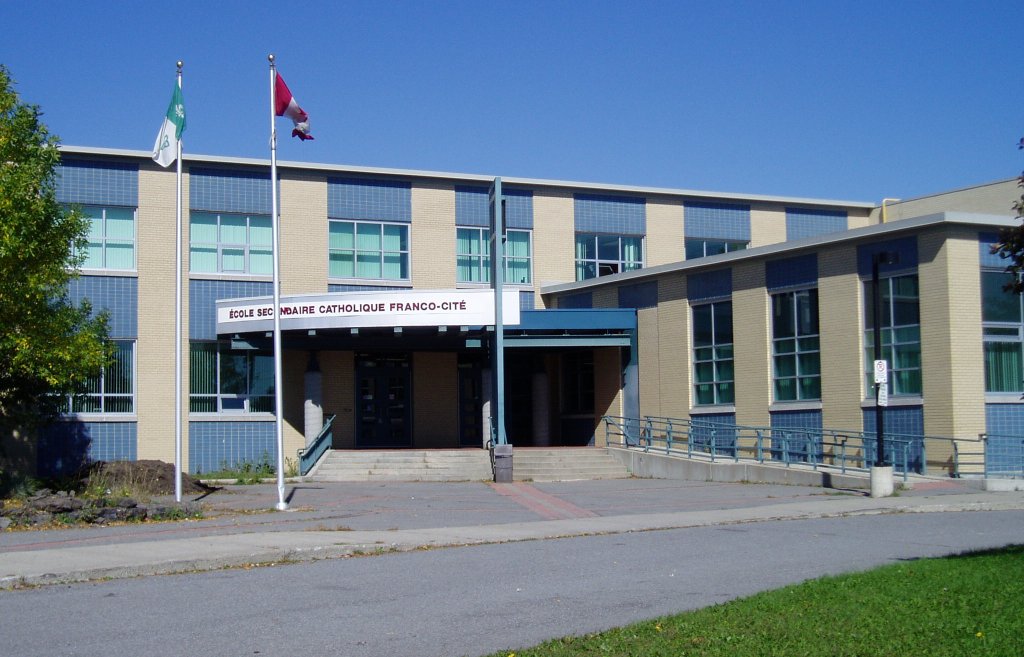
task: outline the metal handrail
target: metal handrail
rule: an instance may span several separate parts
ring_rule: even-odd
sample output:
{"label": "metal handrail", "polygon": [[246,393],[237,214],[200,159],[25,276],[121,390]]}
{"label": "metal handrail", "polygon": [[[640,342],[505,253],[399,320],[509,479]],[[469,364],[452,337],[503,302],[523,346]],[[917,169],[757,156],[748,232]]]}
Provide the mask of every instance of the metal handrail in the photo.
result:
{"label": "metal handrail", "polygon": [[308,446],[297,450],[300,475],[304,476],[308,474],[326,451],[329,449],[333,441],[332,426],[336,416],[332,414],[327,419],[317,436]]}
{"label": "metal handrail", "polygon": [[[669,455],[673,453],[704,457],[714,462],[726,455],[734,461],[745,460],[780,463],[788,467],[797,464],[808,466],[816,470],[822,467],[835,467],[844,473],[851,470],[866,471],[874,464],[876,438],[873,432],[836,429],[787,428],[737,425],[693,418],[603,416],[609,444],[619,443],[627,447],[638,447],[647,452],[655,448]],[[924,474],[929,467],[928,453],[950,454],[949,461],[944,461],[943,466],[953,477],[983,473],[985,464],[965,460],[964,453],[984,455],[983,438],[956,438],[902,434],[887,432],[885,436],[886,460],[906,481],[910,473]],[[640,436],[634,436],[629,429],[640,426]],[[968,448],[972,443],[978,445],[973,450]]]}

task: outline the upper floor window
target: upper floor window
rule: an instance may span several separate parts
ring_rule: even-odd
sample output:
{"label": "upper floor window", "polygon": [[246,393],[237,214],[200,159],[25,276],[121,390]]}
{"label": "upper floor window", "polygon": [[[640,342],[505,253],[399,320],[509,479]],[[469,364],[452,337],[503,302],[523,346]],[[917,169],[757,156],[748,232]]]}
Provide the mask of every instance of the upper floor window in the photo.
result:
{"label": "upper floor window", "polygon": [[[921,342],[918,278],[916,274],[907,274],[880,279],[881,307],[880,323],[882,342],[882,358],[887,361],[889,369],[888,384],[890,393],[894,395],[921,395],[922,389]],[[866,281],[864,290],[865,320],[865,378],[867,391],[874,388],[873,377],[874,343],[873,337],[874,319],[871,281]]]}
{"label": "upper floor window", "polygon": [[103,368],[100,374],[89,379],[86,384],[86,390],[84,394],[74,396],[67,400],[64,407],[65,412],[107,414],[128,414],[134,412],[134,370],[135,340],[114,340],[114,353],[113,360]]}
{"label": "upper floor window", "polygon": [[136,212],[134,208],[117,207],[81,206],[80,210],[88,219],[90,223],[87,237],[88,241],[83,269],[135,270],[135,222]]}
{"label": "upper floor window", "polygon": [[[458,227],[457,232],[456,248],[457,270],[457,282],[490,283],[490,229],[477,227]],[[516,284],[531,284],[531,238],[530,231],[524,230],[507,229],[503,250],[505,267],[504,272],[505,283]]]}
{"label": "upper floor window", "polygon": [[583,280],[643,268],[643,238],[639,236],[630,236],[607,234],[578,233],[575,242],[576,280]]}
{"label": "upper floor window", "polygon": [[985,391],[995,393],[1024,393],[1024,312],[1022,308],[1024,296],[1003,290],[1003,286],[1011,280],[1005,271],[983,270],[981,274],[982,282],[982,312],[984,351]]}
{"label": "upper floor window", "polygon": [[333,278],[359,278],[381,280],[409,280],[409,233],[407,224],[343,220],[329,220],[329,276]]}
{"label": "upper floor window", "polygon": [[190,344],[190,413],[237,413],[274,412],[274,374],[272,353],[268,351],[248,350],[230,350],[228,343],[195,341]]}
{"label": "upper floor window", "polygon": [[268,275],[273,273],[271,218],[268,216],[190,212],[190,271],[200,273],[222,273]]}
{"label": "upper floor window", "polygon": [[821,398],[821,381],[818,300],[818,291],[813,289],[774,293],[771,298],[772,302],[773,369],[774,397],[776,401],[817,400]]}
{"label": "upper floor window", "polygon": [[696,405],[730,404],[735,402],[732,306],[731,301],[720,301],[694,306],[692,311],[693,323],[694,400]]}
{"label": "upper floor window", "polygon": [[685,238],[685,258],[687,260],[729,252],[737,251],[746,249],[748,245],[748,241],[741,241],[719,240],[700,238]]}

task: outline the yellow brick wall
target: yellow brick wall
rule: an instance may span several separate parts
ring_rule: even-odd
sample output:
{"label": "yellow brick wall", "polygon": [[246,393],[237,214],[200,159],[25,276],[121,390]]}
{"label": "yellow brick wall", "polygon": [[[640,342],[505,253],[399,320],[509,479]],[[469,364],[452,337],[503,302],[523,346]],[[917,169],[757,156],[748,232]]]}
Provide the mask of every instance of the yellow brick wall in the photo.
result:
{"label": "yellow brick wall", "polygon": [[877,222],[871,215],[871,210],[867,209],[862,210],[849,210],[848,213],[847,225],[848,229],[851,229],[863,227],[877,223]]}
{"label": "yellow brick wall", "polygon": [[683,208],[681,200],[648,199],[646,205],[646,220],[647,234],[644,242],[645,250],[645,264],[647,267],[682,261],[684,257]]}
{"label": "yellow brick wall", "polygon": [[861,431],[863,422],[861,405],[864,395],[863,389],[864,373],[862,369],[863,340],[862,335],[862,286],[857,272],[856,249],[851,246],[823,250],[818,256],[819,326],[821,337],[821,374],[823,427]]}
{"label": "yellow brick wall", "polygon": [[280,174],[280,207],[281,291],[283,295],[318,293],[327,293],[328,257],[327,187],[326,177],[307,175],[292,171],[285,171]]}
{"label": "yellow brick wall", "polygon": [[751,207],[750,220],[751,238],[750,247],[754,247],[783,242],[786,240],[786,216],[784,207],[777,206],[755,205]]}
{"label": "yellow brick wall", "polygon": [[413,408],[414,416],[413,435],[414,447],[422,449],[450,447],[455,447],[458,443],[458,388],[457,353],[415,352],[413,356]]}
{"label": "yellow brick wall", "polygon": [[[926,402],[924,424],[925,435],[974,439],[986,430],[981,303],[980,263],[976,229],[953,227],[924,234],[918,239],[921,310],[923,395]],[[953,447],[946,443],[928,446],[929,467],[949,466]],[[976,446],[963,443],[961,447],[970,452]]]}
{"label": "yellow brick wall", "polygon": [[284,458],[294,461],[297,457],[297,450],[305,446],[304,426],[305,420],[304,414],[305,392],[305,373],[308,362],[308,352],[302,351],[285,349],[282,354],[282,386],[284,410],[282,417],[282,433],[284,448]]}
{"label": "yellow brick wall", "polygon": [[638,348],[639,385],[640,415],[660,415],[661,402],[659,338],[658,334],[659,326],[659,308],[641,308],[637,313],[638,330],[640,338]]}
{"label": "yellow brick wall", "polygon": [[456,287],[456,270],[455,247],[456,234],[455,213],[455,194],[453,185],[418,182],[411,189],[412,219],[410,245],[412,282],[415,288],[450,289]]}
{"label": "yellow brick wall", "polygon": [[[174,418],[175,396],[175,291],[176,175],[152,164],[141,164],[139,172],[139,204],[137,217],[136,258],[138,276],[138,337],[136,349],[136,379],[135,383],[138,445],[137,458],[142,459],[158,459],[173,464],[175,460],[175,425]],[[183,469],[188,470],[188,274],[183,272],[182,289],[182,419]],[[183,240],[183,271],[187,273],[188,180],[184,175],[182,224]]]}
{"label": "yellow brick wall", "polygon": [[539,293],[540,287],[547,284],[571,282],[575,280],[575,233],[573,196],[570,192],[555,190],[536,190],[533,196],[534,227],[533,231],[534,253],[533,271],[535,284],[538,293],[536,297],[536,306],[539,310],[545,306]]}
{"label": "yellow brick wall", "polygon": [[337,415],[333,427],[333,439],[334,447],[340,449],[355,449],[355,368],[354,353],[350,351],[323,351],[318,354],[322,374],[323,410],[325,418],[332,414]]}
{"label": "yellow brick wall", "polygon": [[771,374],[769,344],[769,299],[764,287],[765,277],[763,261],[739,263],[733,268],[732,279],[733,288],[732,299],[733,316],[735,399],[737,424],[749,426],[770,426],[768,407],[771,396]]}
{"label": "yellow brick wall", "polygon": [[593,352],[595,387],[594,393],[595,401],[595,445],[599,447],[608,445],[605,426],[601,419],[604,415],[623,416],[622,396],[619,384],[621,380],[621,357],[619,348],[595,348]]}
{"label": "yellow brick wall", "polygon": [[[644,414],[681,418],[688,417],[691,403],[690,396],[692,372],[690,362],[691,345],[690,340],[690,318],[685,276],[681,274],[670,274],[659,278],[658,334],[659,394],[659,408],[657,412],[647,412],[641,396],[641,407]],[[641,332],[641,341],[646,337]],[[647,376],[642,369],[641,376]]]}

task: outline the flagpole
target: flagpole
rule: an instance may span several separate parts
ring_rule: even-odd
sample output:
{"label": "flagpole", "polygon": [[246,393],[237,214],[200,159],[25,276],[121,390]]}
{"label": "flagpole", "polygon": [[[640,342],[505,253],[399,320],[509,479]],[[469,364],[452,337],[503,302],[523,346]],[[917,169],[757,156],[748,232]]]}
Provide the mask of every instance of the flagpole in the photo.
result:
{"label": "flagpole", "polygon": [[[182,500],[182,359],[182,165],[182,142],[178,138],[176,150],[176,269],[175,306],[176,310],[175,325],[175,498],[179,504]],[[180,91],[182,84],[182,71],[183,63],[180,59],[177,63],[177,83]]]}
{"label": "flagpole", "polygon": [[271,185],[272,201],[273,293],[273,336],[274,368],[275,412],[275,425],[277,456],[277,477],[278,499],[276,509],[280,511],[288,510],[288,505],[285,499],[283,430],[282,424],[283,408],[283,392],[281,332],[279,311],[280,307],[280,268],[279,263],[280,255],[278,228],[279,222],[279,205],[277,183],[276,128],[275,124],[276,114],[275,90],[276,74],[273,53],[267,55],[270,64]]}

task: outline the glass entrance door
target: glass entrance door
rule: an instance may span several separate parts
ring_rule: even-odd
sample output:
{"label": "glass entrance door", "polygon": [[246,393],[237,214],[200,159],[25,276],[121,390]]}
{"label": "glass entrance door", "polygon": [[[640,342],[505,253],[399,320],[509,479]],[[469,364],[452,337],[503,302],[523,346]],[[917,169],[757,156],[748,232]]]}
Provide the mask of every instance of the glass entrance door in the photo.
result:
{"label": "glass entrance door", "polygon": [[356,448],[403,448],[412,446],[410,393],[411,375],[408,355],[384,355],[378,356],[360,355],[356,363],[356,391],[357,401]]}

